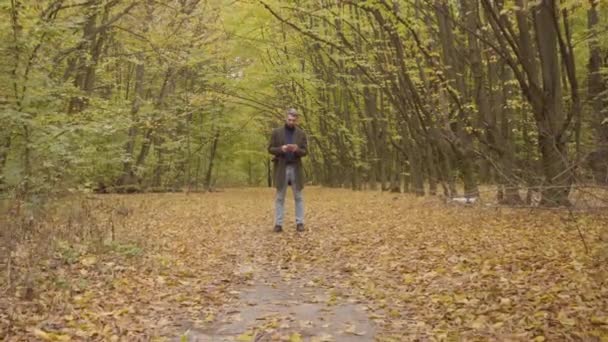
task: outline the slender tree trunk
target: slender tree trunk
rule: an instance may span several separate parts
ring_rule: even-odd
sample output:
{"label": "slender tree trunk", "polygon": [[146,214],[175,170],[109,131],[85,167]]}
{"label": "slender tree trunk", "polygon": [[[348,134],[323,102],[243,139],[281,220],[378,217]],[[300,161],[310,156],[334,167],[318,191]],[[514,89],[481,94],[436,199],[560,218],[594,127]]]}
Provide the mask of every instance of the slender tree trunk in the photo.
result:
{"label": "slender tree trunk", "polygon": [[151,146],[152,142],[152,138],[153,130],[149,128],[145,130],[145,132],[143,138],[142,147],[141,145],[140,151],[136,160],[136,168],[140,168],[143,167]]}
{"label": "slender tree trunk", "polygon": [[429,194],[433,196],[437,194],[437,189],[438,173],[437,167],[433,153],[433,149],[431,144],[427,144],[425,152],[426,168],[428,171]]}
{"label": "slender tree trunk", "polygon": [[136,139],[138,132],[138,120],[137,116],[141,107],[143,100],[143,88],[145,68],[142,54],[140,53],[138,58],[140,62],[135,66],[135,88],[131,108],[131,125],[128,132],[127,142],[124,147],[125,153],[125,160],[123,163],[123,173],[121,177],[118,181],[118,186],[130,185],[135,184],[137,181],[133,167],[133,157]]}
{"label": "slender tree trunk", "polygon": [[515,116],[515,112],[509,104],[509,100],[515,96],[516,90],[512,84],[513,79],[511,75],[511,70],[503,66],[501,74],[502,82],[504,85],[502,89],[501,104],[502,109],[499,112],[500,130],[502,145],[500,156],[500,162],[501,174],[497,176],[500,184],[501,182],[503,189],[503,197],[501,202],[504,204],[513,205],[521,204],[522,200],[519,193],[519,186],[515,172],[515,149],[514,142],[511,131],[511,121]]}
{"label": "slender tree trunk", "polygon": [[[150,151],[151,146],[157,138],[156,136],[161,133],[153,128],[147,128],[145,131],[141,148],[136,161],[136,168],[138,169],[144,166],[145,162]],[[165,104],[166,97],[168,96],[172,86],[174,74],[174,68],[170,66],[165,73],[165,77],[155,104],[155,108],[160,109],[164,108]],[[156,118],[157,121],[161,118]]]}
{"label": "slender tree trunk", "polygon": [[213,169],[215,161],[216,153],[220,136],[220,134],[219,130],[216,130],[216,132],[213,137],[213,140],[210,151],[209,163],[205,179],[204,186],[207,191],[211,191],[212,179]]}
{"label": "slender tree trunk", "polygon": [[[75,113],[83,111],[88,103],[88,96],[93,90],[95,82],[95,73],[97,65],[99,61],[105,34],[104,32],[97,32],[98,8],[92,7],[84,24],[83,33],[83,44],[82,48],[83,52],[81,56],[72,65],[77,73],[74,82],[75,87],[85,93],[81,96],[76,96],[71,98],[68,111],[70,113]],[[103,18],[107,21],[107,11]]]}
{"label": "slender tree trunk", "polygon": [[367,128],[367,140],[370,146],[368,150],[370,154],[368,157],[370,167],[369,170],[369,184],[371,190],[376,190],[378,178],[377,175],[377,168],[379,156],[378,155],[378,148],[375,146],[378,142],[376,132],[377,132],[375,120],[377,113],[377,96],[369,87],[365,87],[363,91],[364,101],[367,117],[371,119],[369,123],[365,125]]}
{"label": "slender tree trunk", "polygon": [[393,161],[392,165],[390,181],[390,191],[394,193],[401,193],[401,169],[400,171],[401,162],[400,157],[397,151],[394,151],[392,161]]}
{"label": "slender tree trunk", "polygon": [[[490,107],[490,94],[488,82],[484,69],[482,55],[479,45],[478,38],[473,34],[481,25],[479,17],[477,1],[461,0],[461,6],[465,23],[468,28],[468,57],[473,80],[472,96],[477,108],[477,121],[480,123],[479,128],[484,130],[486,143],[481,147],[482,153],[486,154],[488,158],[493,158],[490,145],[496,146],[496,118],[495,113]],[[490,182],[490,165],[486,158],[481,158],[480,173],[481,181],[486,182]]]}
{"label": "slender tree trunk", "polygon": [[422,159],[420,151],[416,143],[412,138],[405,125],[401,125],[401,132],[403,143],[408,159],[411,184],[410,190],[414,192],[418,196],[425,196],[424,181]]}
{"label": "slender tree trunk", "polygon": [[31,130],[28,124],[24,124],[23,127],[24,141],[23,164],[24,176],[23,180],[22,189],[25,194],[28,194],[30,190],[32,181],[32,172],[31,159],[32,155],[31,144]]}
{"label": "slender tree trunk", "polygon": [[273,185],[273,181],[272,183],[273,178],[272,173],[272,164],[270,158],[268,158],[265,163],[267,174],[267,183],[268,187],[272,187]]}
{"label": "slender tree trunk", "polygon": [[154,147],[156,154],[156,165],[154,171],[153,186],[158,189],[162,188],[162,178],[164,167],[164,153],[162,145],[164,140],[157,136],[154,140]]}
{"label": "slender tree trunk", "polygon": [[4,139],[1,145],[0,150],[0,190],[1,190],[4,183],[5,182],[4,173],[5,166],[8,159],[8,154],[11,146],[12,138],[9,131],[8,133],[7,131],[7,135]]}
{"label": "slender tree trunk", "polygon": [[597,34],[599,23],[598,2],[590,0],[590,7],[588,11],[588,28],[592,35],[589,41],[588,84],[588,100],[592,109],[592,121],[595,128],[595,135],[596,147],[590,154],[588,158],[588,163],[596,181],[602,184],[608,184],[608,109],[608,102],[605,95],[601,95],[607,90],[607,78],[600,72],[605,65],[602,59],[601,50]]}

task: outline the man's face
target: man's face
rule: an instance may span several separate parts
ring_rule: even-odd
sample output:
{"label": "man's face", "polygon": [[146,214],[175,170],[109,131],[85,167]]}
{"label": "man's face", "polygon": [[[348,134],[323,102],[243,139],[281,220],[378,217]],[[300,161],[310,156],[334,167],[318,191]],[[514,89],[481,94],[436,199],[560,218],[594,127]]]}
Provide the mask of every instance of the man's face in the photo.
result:
{"label": "man's face", "polygon": [[288,127],[295,127],[297,125],[297,121],[298,117],[297,116],[289,115],[288,115],[286,119],[286,123]]}

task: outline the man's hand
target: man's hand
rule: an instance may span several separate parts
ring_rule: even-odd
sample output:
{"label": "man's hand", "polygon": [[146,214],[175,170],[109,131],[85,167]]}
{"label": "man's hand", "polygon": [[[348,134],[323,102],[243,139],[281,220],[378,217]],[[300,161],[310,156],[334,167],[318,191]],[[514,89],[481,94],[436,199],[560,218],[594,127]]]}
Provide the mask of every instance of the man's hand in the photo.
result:
{"label": "man's hand", "polygon": [[285,153],[286,152],[295,152],[299,149],[297,145],[295,144],[289,144],[285,145],[282,145],[281,147],[281,151]]}

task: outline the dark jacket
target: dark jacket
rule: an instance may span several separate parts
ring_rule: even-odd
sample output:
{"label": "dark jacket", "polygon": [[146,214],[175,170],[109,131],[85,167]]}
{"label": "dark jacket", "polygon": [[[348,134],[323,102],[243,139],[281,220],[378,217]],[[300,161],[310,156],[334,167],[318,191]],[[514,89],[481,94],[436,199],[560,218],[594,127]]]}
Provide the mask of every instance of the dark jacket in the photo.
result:
{"label": "dark jacket", "polygon": [[[273,130],[269,144],[268,151],[274,155],[273,161],[274,163],[274,182],[277,189],[283,188],[286,184],[286,164],[285,153],[281,150],[281,146],[287,144],[286,134],[284,125]],[[302,165],[301,158],[307,154],[307,137],[305,132],[296,126],[293,138],[293,143],[298,145],[298,149],[295,153],[296,177],[296,188],[299,190],[303,189],[305,181],[304,172]]]}

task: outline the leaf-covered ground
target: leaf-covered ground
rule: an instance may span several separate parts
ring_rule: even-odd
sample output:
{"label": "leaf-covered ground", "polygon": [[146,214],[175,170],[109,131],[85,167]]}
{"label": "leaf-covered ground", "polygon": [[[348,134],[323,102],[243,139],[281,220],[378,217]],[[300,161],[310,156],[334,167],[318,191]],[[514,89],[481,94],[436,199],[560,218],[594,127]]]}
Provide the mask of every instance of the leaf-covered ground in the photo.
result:
{"label": "leaf-covered ground", "polygon": [[[608,341],[608,269],[605,246],[608,242],[601,240],[606,218],[543,210],[448,206],[433,198],[331,189],[306,188],[307,231],[299,235],[290,224],[282,234],[272,233],[273,193],[271,189],[231,189],[224,192],[200,194],[155,194],[100,197],[94,201],[122,203],[122,220],[115,219],[116,241],[103,243],[95,247],[68,239],[50,238],[53,253],[39,263],[30,290],[21,286],[0,296],[0,339],[14,340],[179,340],[191,331],[208,331],[222,322],[228,307],[238,313],[243,293],[253,286],[252,279],[281,279],[272,286],[279,287],[299,279],[293,285],[311,287],[326,307],[354,303],[365,308],[374,331],[358,331],[356,326],[327,333],[329,327],[311,341],[331,341],[346,333],[369,340],[392,341],[423,340],[587,340]],[[308,340],[302,324],[260,321],[259,327],[244,326],[234,340],[252,340],[256,337],[291,341]],[[16,250],[14,269],[26,266],[19,263],[31,250]],[[590,250],[586,253],[577,226],[583,234]],[[292,222],[292,205],[288,202],[287,222]]]}

